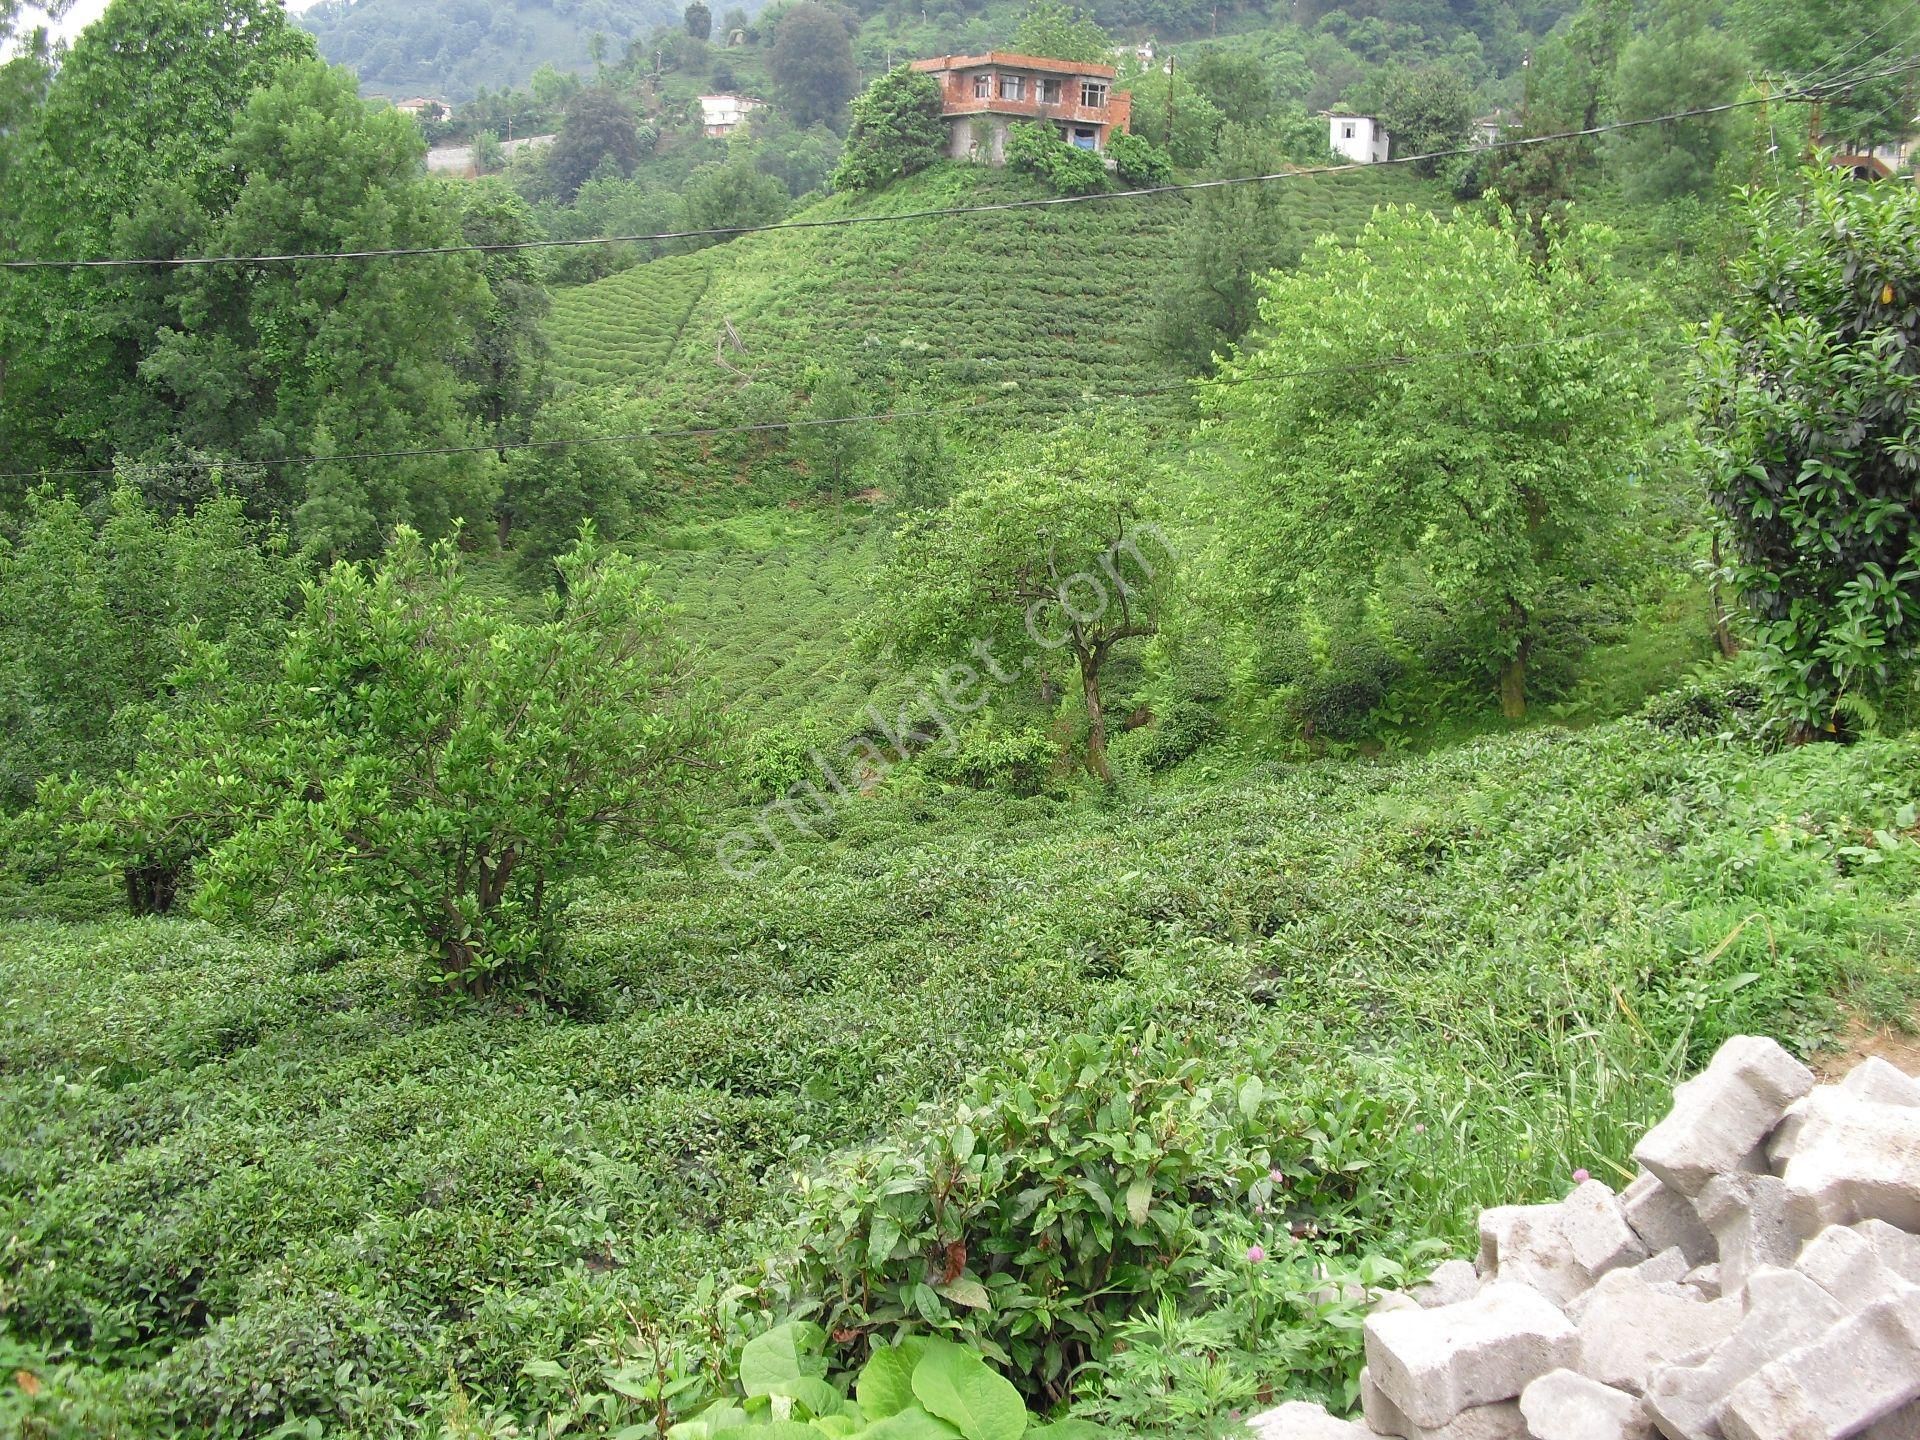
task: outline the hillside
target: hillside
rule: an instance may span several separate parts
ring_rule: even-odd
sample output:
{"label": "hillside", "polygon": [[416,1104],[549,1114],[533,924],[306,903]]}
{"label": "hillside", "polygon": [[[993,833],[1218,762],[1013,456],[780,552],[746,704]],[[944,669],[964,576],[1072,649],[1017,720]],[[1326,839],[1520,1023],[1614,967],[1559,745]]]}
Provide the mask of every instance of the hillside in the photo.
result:
{"label": "hillside", "polygon": [[[804,389],[809,368],[832,367],[851,372],[877,391],[922,382],[929,392],[990,410],[1012,400],[1023,413],[1062,413],[1093,402],[1139,396],[1158,401],[1181,388],[1181,375],[1156,353],[1150,335],[1167,274],[1180,262],[1185,199],[1173,196],[753,235],[685,257],[670,258],[557,295],[551,324],[554,364],[561,375],[582,384],[624,382],[657,401],[663,414],[695,417],[739,411],[745,380],[787,395]],[[1047,193],[1018,175],[944,165],[871,198],[833,197],[793,217],[801,222],[852,215],[885,215],[1038,198]],[[1380,203],[1443,203],[1445,190],[1401,171],[1308,178],[1289,187],[1305,234],[1349,233]]]}
{"label": "hillside", "polygon": [[618,59],[630,41],[647,36],[655,26],[677,22],[682,8],[668,0],[325,0],[295,18],[315,36],[324,58],[357,71],[364,93],[397,97],[418,93],[460,102],[482,90],[525,85],[535,70],[548,63],[565,72],[591,69],[590,37],[604,36],[607,59]]}

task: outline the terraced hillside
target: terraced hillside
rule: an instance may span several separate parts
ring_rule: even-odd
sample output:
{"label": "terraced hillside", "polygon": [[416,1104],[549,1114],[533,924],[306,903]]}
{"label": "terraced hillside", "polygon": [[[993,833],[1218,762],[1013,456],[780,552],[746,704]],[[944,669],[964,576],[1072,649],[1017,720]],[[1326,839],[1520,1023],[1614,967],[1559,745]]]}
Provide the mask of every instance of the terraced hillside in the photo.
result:
{"label": "terraced hillside", "polygon": [[[1036,198],[1045,193],[1019,176],[947,165],[867,199],[835,196],[797,217],[808,221],[857,214],[914,216],[893,222],[753,235],[693,256],[660,261],[557,296],[552,322],[554,355],[562,373],[583,382],[633,380],[681,416],[707,416],[739,408],[744,389],[800,392],[810,366],[835,366],[854,373],[876,391],[915,380],[962,400],[1016,396],[1023,412],[1069,409],[1091,401],[1177,388],[1179,379],[1147,341],[1167,274],[1179,262],[1187,200],[1177,195],[946,217],[917,216],[919,211]],[[1351,232],[1381,202],[1442,203],[1445,191],[1401,172],[1309,177],[1290,184],[1304,235]],[[650,342],[621,349],[614,336],[656,336],[695,292],[694,266],[712,267],[663,363]]]}

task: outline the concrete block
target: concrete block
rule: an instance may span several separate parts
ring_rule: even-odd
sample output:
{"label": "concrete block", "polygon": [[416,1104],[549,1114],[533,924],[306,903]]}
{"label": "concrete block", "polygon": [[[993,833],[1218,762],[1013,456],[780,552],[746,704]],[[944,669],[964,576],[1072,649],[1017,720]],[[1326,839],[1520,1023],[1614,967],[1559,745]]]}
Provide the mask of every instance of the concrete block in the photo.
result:
{"label": "concrete block", "polygon": [[1260,1440],[1371,1440],[1373,1432],[1364,1424],[1332,1416],[1321,1405],[1292,1401],[1253,1416],[1246,1425]]}
{"label": "concrete block", "polygon": [[1859,1099],[1875,1103],[1920,1107],[1920,1079],[1915,1079],[1880,1057],[1868,1057],[1856,1065],[1838,1085],[1841,1090]]}
{"label": "concrete block", "polygon": [[1531,1440],[1525,1420],[1516,1401],[1503,1401],[1467,1408],[1443,1425],[1428,1427],[1415,1425],[1373,1381],[1369,1369],[1363,1368],[1361,1375],[1361,1395],[1363,1415],[1370,1430],[1377,1435],[1400,1437],[1404,1440]]}
{"label": "concrete block", "polygon": [[1583,1300],[1578,1321],[1580,1359],[1577,1368],[1594,1381],[1639,1395],[1655,1369],[1705,1354],[1731,1334],[1741,1319],[1741,1305],[1733,1300],[1706,1301],[1689,1287],[1647,1284],[1629,1271],[1617,1271],[1602,1278]]}
{"label": "concrete block", "polygon": [[1701,1218],[1715,1236],[1719,1259],[1719,1282],[1723,1293],[1736,1293],[1750,1272],[1759,1266],[1790,1267],[1799,1253],[1802,1237],[1790,1223],[1787,1206],[1787,1190],[1783,1181],[1771,1175],[1737,1172],[1716,1177],[1703,1188],[1696,1203]]}
{"label": "concrete block", "polygon": [[1676,1087],[1672,1111],[1635,1146],[1634,1159],[1668,1187],[1689,1198],[1697,1196],[1711,1178],[1743,1168],[1792,1103],[1814,1088],[1814,1074],[1775,1042],[1761,1037],[1737,1036],[1725,1041],[1704,1072]]}
{"label": "concrete block", "polygon": [[1718,1299],[1726,1293],[1721,1276],[1721,1266],[1717,1263],[1694,1267],[1683,1277],[1681,1283],[1697,1290],[1705,1299]]}
{"label": "concrete block", "polygon": [[1473,1262],[1457,1259],[1444,1262],[1435,1268],[1424,1283],[1416,1286],[1409,1292],[1420,1305],[1427,1308],[1460,1302],[1471,1298],[1479,1289],[1479,1277]]}
{"label": "concrete block", "polygon": [[1849,1225],[1860,1220],[1879,1219],[1909,1231],[1920,1231],[1920,1108],[1863,1101],[1835,1087],[1826,1087],[1809,1098],[1795,1149],[1783,1172],[1789,1220],[1809,1239],[1830,1224]]}
{"label": "concrete block", "polygon": [[1644,1282],[1650,1284],[1682,1282],[1695,1268],[1679,1247],[1675,1246],[1664,1250],[1632,1268],[1632,1273]]}
{"label": "concrete block", "polygon": [[1854,1307],[1890,1296],[1904,1284],[1920,1284],[1920,1238],[1881,1221],[1871,1220],[1849,1227],[1829,1226],[1805,1246],[1793,1267],[1843,1304]]}
{"label": "concrete block", "polygon": [[1686,1197],[1666,1187],[1651,1173],[1643,1172],[1621,1193],[1622,1211],[1649,1253],[1655,1253],[1678,1247],[1694,1265],[1717,1259],[1716,1242]]}
{"label": "concrete block", "polygon": [[1574,1260],[1594,1279],[1622,1265],[1635,1265],[1648,1256],[1647,1248],[1629,1224],[1615,1192],[1602,1181],[1590,1179],[1580,1183],[1560,1206],[1560,1224],[1565,1243]]}
{"label": "concrete block", "polygon": [[1378,1294],[1369,1309],[1369,1313],[1386,1313],[1394,1310],[1417,1309],[1423,1308],[1413,1295],[1403,1291],[1383,1291]]}
{"label": "concrete block", "polygon": [[1448,1423],[1464,1410],[1516,1398],[1529,1382],[1548,1371],[1573,1365],[1578,1359],[1579,1333],[1561,1310],[1532,1287],[1503,1282],[1490,1283],[1468,1300],[1448,1306],[1368,1316],[1364,1330],[1367,1365],[1378,1388],[1415,1425],[1431,1428]]}
{"label": "concrete block", "polygon": [[1843,1440],[1886,1420],[1920,1399],[1920,1288],[1905,1287],[1898,1293],[1846,1316],[1816,1339],[1780,1355],[1738,1385],[1729,1396],[1720,1418],[1726,1440]]}
{"label": "concrete block", "polygon": [[1758,1268],[1746,1279],[1746,1311],[1735,1330],[1705,1358],[1692,1365],[1677,1364],[1654,1369],[1645,1388],[1646,1409],[1667,1436],[1675,1440],[1722,1440],[1720,1414],[1731,1391],[1777,1356],[1819,1337],[1847,1313],[1842,1305],[1806,1276],[1791,1270]]}
{"label": "concrete block", "polygon": [[1479,1225],[1480,1247],[1475,1269],[1483,1282],[1497,1279],[1529,1285],[1561,1306],[1590,1286],[1591,1278],[1572,1256],[1565,1236],[1563,1207],[1557,1203],[1536,1205],[1495,1207],[1482,1212]]}
{"label": "concrete block", "polygon": [[1651,1440],[1654,1429],[1641,1400],[1629,1393],[1605,1386],[1575,1371],[1562,1368],[1534,1380],[1521,1395],[1519,1406],[1533,1440]]}

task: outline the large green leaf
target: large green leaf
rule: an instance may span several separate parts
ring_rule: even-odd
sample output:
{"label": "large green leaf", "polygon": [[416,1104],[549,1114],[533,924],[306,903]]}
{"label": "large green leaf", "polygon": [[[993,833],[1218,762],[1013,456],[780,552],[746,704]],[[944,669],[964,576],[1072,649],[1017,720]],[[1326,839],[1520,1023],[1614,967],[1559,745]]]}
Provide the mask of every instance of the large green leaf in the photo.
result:
{"label": "large green leaf", "polygon": [[1107,1440],[1108,1432],[1092,1422],[1076,1418],[1068,1418],[1060,1421],[1032,1428],[1026,1432],[1025,1440]]}
{"label": "large green leaf", "polygon": [[819,1326],[806,1322],[791,1322],[776,1327],[749,1341],[742,1349],[739,1370],[740,1385],[748,1395],[771,1395],[800,1380],[824,1378],[828,1364],[821,1351],[825,1337]]}
{"label": "large green leaf", "polygon": [[806,1423],[790,1420],[778,1420],[759,1426],[740,1426],[720,1431],[715,1434],[714,1440],[820,1440],[821,1432]]}
{"label": "large green leaf", "polygon": [[914,1393],[928,1412],[955,1425],[967,1440],[1019,1440],[1029,1420],[1024,1403],[1014,1386],[987,1366],[977,1355],[951,1342],[931,1341],[912,1377]]}
{"label": "large green leaf", "polygon": [[862,1411],[873,1420],[881,1420],[914,1406],[915,1400],[912,1384],[912,1373],[924,1353],[923,1343],[916,1339],[905,1339],[896,1345],[875,1347],[855,1383],[855,1394]]}
{"label": "large green leaf", "polygon": [[946,1422],[937,1418],[917,1404],[875,1423],[859,1433],[857,1440],[955,1440],[963,1433]]}

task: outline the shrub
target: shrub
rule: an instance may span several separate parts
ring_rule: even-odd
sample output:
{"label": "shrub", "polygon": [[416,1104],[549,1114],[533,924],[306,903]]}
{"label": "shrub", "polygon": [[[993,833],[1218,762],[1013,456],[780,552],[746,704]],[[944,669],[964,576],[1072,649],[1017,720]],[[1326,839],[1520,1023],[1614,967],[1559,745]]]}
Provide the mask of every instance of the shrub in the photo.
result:
{"label": "shrub", "polygon": [[1144,137],[1122,132],[1111,134],[1108,145],[1108,153],[1115,163],[1116,173],[1122,184],[1130,188],[1142,188],[1173,183],[1174,176],[1173,161],[1165,149]]}
{"label": "shrub", "polygon": [[1109,188],[1104,163],[1096,152],[1076,148],[1066,143],[1050,126],[1028,123],[1018,123],[1010,127],[1006,148],[1006,162],[1009,169],[1041,180],[1060,193],[1071,195],[1091,194]]}
{"label": "shrub", "polygon": [[939,760],[934,769],[978,790],[1004,790],[1025,798],[1040,794],[1060,757],[1060,743],[1043,725],[1033,724],[1008,729],[979,721],[961,733],[957,754]]}
{"label": "shrub", "polygon": [[943,156],[947,135],[938,81],[903,64],[879,78],[851,106],[851,126],[832,184],[837,190],[874,190],[931,166]]}
{"label": "shrub", "polygon": [[1148,770],[1158,772],[1172,768],[1218,738],[1222,730],[1221,720],[1212,708],[1198,700],[1182,699],[1170,704],[1157,719],[1137,753],[1139,760]]}
{"label": "shrub", "polygon": [[1404,663],[1372,635],[1341,637],[1334,642],[1323,665],[1296,685],[1292,706],[1296,717],[1317,736],[1338,741],[1358,740],[1367,734],[1371,717],[1404,672]]}

